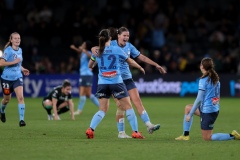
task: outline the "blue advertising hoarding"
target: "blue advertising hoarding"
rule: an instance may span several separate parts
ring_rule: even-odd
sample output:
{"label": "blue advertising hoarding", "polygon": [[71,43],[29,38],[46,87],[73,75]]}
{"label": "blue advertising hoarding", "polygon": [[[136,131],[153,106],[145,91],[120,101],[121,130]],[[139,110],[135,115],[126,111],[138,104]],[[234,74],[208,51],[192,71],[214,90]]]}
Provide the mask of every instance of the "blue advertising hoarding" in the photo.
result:
{"label": "blue advertising hoarding", "polygon": [[[172,74],[162,75],[149,75],[133,76],[133,78],[141,96],[175,96],[179,97],[192,96],[196,96],[198,90],[198,86],[199,74],[189,75],[174,75]],[[72,94],[74,98],[79,96],[79,74],[65,75],[58,74],[56,75],[31,75],[27,77],[24,77],[24,97],[44,97],[52,89],[57,86],[62,84],[63,80],[67,79],[71,82],[72,86]],[[232,97],[240,97],[240,75],[229,75],[223,74],[225,75],[220,75],[221,89],[221,96]],[[96,92],[97,84],[97,76],[95,75],[94,77],[92,91],[94,93]],[[0,86],[0,93],[2,96],[2,90]]]}

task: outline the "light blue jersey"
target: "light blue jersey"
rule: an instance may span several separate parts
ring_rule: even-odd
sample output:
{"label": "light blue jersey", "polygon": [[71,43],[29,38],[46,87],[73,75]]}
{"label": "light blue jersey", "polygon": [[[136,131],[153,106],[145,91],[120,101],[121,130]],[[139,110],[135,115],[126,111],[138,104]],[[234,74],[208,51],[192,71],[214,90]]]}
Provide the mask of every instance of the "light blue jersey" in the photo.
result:
{"label": "light blue jersey", "polygon": [[[130,43],[128,41],[124,47],[120,47],[117,42],[117,40],[113,40],[112,42],[111,40],[111,45],[113,46],[117,46],[121,48],[126,54],[127,52],[128,57],[132,56],[134,58],[138,57],[140,55],[140,51],[139,51]],[[121,65],[120,69],[121,71],[121,75],[123,79],[124,80],[133,78],[132,77],[132,75],[128,64],[125,60],[121,58],[120,61]]]}
{"label": "light blue jersey", "polygon": [[200,109],[202,113],[210,113],[219,111],[219,103],[214,104],[212,99],[215,98],[220,98],[220,84],[219,80],[215,86],[210,79],[210,81],[208,81],[208,77],[204,77],[199,80],[199,90],[201,90],[205,91],[203,98],[201,102],[201,104]]}
{"label": "light blue jersey", "polygon": [[[80,67],[79,72],[80,70],[80,75],[86,76],[90,76],[93,75],[93,74],[89,67],[88,68],[88,63],[90,59],[87,55],[87,54],[83,52],[81,53],[80,62]],[[92,53],[89,51],[88,51],[88,52]]]}
{"label": "light blue jersey", "polygon": [[97,56],[92,55],[91,59],[94,61],[95,60],[97,61],[99,70],[98,79],[98,84],[112,84],[123,83],[123,80],[121,76],[120,66],[121,64],[119,63],[120,59],[123,61],[127,61],[125,60],[129,57],[128,56],[121,48],[114,46],[106,46],[104,50],[104,51],[100,57],[95,57]]}
{"label": "light blue jersey", "polygon": [[20,58],[20,62],[17,64],[9,66],[5,66],[3,72],[1,76],[3,79],[12,81],[16,80],[21,77],[22,77],[21,67],[23,59],[22,54],[22,49],[20,48],[17,49],[19,50],[15,50],[10,46],[8,46],[4,51],[4,53],[2,57],[7,62],[11,62],[18,58]]}

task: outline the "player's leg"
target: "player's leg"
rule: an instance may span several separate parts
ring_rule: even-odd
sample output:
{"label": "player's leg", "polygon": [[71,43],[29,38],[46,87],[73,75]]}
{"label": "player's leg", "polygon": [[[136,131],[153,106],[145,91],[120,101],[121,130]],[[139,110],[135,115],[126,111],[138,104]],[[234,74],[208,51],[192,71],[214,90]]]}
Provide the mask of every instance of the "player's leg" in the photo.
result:
{"label": "player's leg", "polygon": [[201,124],[202,134],[202,138],[207,141],[220,141],[236,139],[240,139],[240,135],[235,131],[231,132],[234,134],[226,133],[217,133],[213,134],[212,135],[213,131],[214,124],[218,116],[219,112],[214,112],[212,113],[201,113]]}
{"label": "player's leg", "polygon": [[157,130],[161,127],[160,126],[159,124],[155,125],[150,122],[150,119],[147,112],[144,107],[140,98],[140,96],[136,86],[133,80],[134,79],[127,79],[123,81],[125,82],[124,83],[127,89],[131,100],[136,108],[138,113],[140,116],[142,120],[145,124],[147,127],[147,129],[150,134],[154,132],[153,131]]}
{"label": "player's leg", "polygon": [[64,103],[57,104],[58,114],[59,115],[65,113],[65,112],[69,111],[69,106],[68,102],[62,102]]}
{"label": "player's leg", "polygon": [[88,139],[90,139],[94,138],[94,132],[99,123],[100,123],[105,116],[106,112],[108,111],[109,105],[109,98],[100,98],[99,101],[100,105],[99,110],[100,111],[96,112],[91,121],[90,126],[87,130],[86,133]]}
{"label": "player's leg", "polygon": [[88,87],[87,94],[90,96],[88,96],[90,99],[95,105],[95,106],[99,108],[99,102],[97,98],[94,94],[91,93],[92,90],[91,87]]}
{"label": "player's leg", "polygon": [[78,115],[82,113],[83,108],[86,102],[86,98],[85,87],[83,86],[79,86],[79,96],[80,94],[79,100],[78,107],[77,111],[74,112],[74,115]]}
{"label": "player's leg", "polygon": [[53,105],[51,100],[47,99],[44,99],[42,103],[43,107],[47,112],[48,116],[48,120],[53,120],[53,117],[51,113],[52,108],[52,104]]}
{"label": "player's leg", "polygon": [[106,112],[108,111],[109,105],[109,100],[111,93],[110,95],[109,85],[101,84],[103,85],[98,85],[97,92],[96,94],[99,99],[99,104],[100,104],[98,113],[96,112],[91,121],[90,126],[86,131],[86,135],[88,139],[90,139],[94,138],[94,131],[98,125],[102,120],[105,116]]}
{"label": "player's leg", "polygon": [[25,105],[23,93],[23,87],[22,85],[18,85],[18,86],[14,88],[14,91],[16,95],[18,102],[18,107],[20,122],[19,120],[19,125],[20,127],[25,126],[26,126],[26,124],[24,120],[25,109]]}
{"label": "player's leg", "polygon": [[126,112],[126,116],[128,121],[129,122],[133,132],[132,135],[133,138],[140,138],[140,139],[144,138],[138,130],[138,124],[136,116],[131,104],[130,98],[128,94],[128,92],[126,88],[125,84],[121,83],[112,86],[112,91],[113,96],[119,100],[120,104],[120,108],[124,108]]}
{"label": "player's leg", "polygon": [[119,134],[118,132],[118,138],[131,138],[131,136],[128,136],[125,132],[125,124],[124,120],[125,110],[121,105],[118,99],[117,99],[113,97],[117,107],[116,116],[117,126]]}
{"label": "player's leg", "polygon": [[[180,136],[174,139],[177,140],[188,140],[190,139],[189,134],[190,136],[190,130],[192,125],[193,119],[193,118],[192,116],[189,122],[188,122],[185,120],[187,115],[188,115],[191,110],[191,109],[193,105],[191,104],[189,104],[185,106],[183,121],[183,134]],[[200,116],[200,112],[199,109],[197,109],[194,114],[198,116]]]}
{"label": "player's leg", "polygon": [[8,102],[9,103],[11,99],[11,94],[13,90],[12,84],[13,86],[12,82],[5,80],[1,78],[1,85],[3,93],[3,98],[1,102],[0,114],[0,118],[3,123],[7,122],[6,121],[6,117],[5,110],[7,106]]}
{"label": "player's leg", "polygon": [[6,121],[6,116],[5,111],[6,107],[9,102],[11,98],[11,94],[7,95],[3,94],[3,98],[1,102],[0,115],[1,118],[0,118],[3,123],[7,122]]}
{"label": "player's leg", "polygon": [[157,124],[155,125],[151,123],[149,116],[147,112],[144,107],[140,98],[139,92],[138,92],[137,88],[132,88],[134,89],[128,90],[128,92],[129,94],[132,102],[136,108],[138,113],[140,116],[140,117],[144,123],[147,127],[148,132],[151,134],[155,131],[159,129],[160,128],[160,124]]}
{"label": "player's leg", "polygon": [[144,138],[138,130],[138,125],[137,118],[133,109],[131,105],[130,99],[129,97],[125,97],[120,99],[119,100],[122,106],[124,106],[126,111],[126,115],[128,122],[129,122],[133,132],[132,134],[132,138],[136,138],[140,139]]}

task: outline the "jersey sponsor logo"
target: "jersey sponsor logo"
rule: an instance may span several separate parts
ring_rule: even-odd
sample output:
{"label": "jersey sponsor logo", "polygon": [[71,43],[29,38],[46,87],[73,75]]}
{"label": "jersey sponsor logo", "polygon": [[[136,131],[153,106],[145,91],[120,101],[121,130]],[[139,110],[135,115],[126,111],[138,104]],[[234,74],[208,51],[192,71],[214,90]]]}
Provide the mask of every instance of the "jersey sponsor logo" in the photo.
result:
{"label": "jersey sponsor logo", "polygon": [[111,71],[109,72],[103,72],[102,75],[104,77],[110,78],[111,77],[115,77],[117,75],[117,71]]}
{"label": "jersey sponsor logo", "polygon": [[212,99],[212,104],[214,105],[218,104],[220,99],[216,97],[215,97],[213,98]]}

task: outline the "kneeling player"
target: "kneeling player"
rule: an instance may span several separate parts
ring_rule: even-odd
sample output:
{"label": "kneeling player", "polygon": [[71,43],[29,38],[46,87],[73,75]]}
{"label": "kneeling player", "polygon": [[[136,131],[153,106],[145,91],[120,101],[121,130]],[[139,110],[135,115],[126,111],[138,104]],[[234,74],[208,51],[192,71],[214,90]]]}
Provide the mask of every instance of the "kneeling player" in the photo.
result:
{"label": "kneeling player", "polygon": [[[67,80],[65,80],[61,86],[58,86],[56,87],[48,93],[48,95],[43,99],[42,104],[44,108],[47,111],[48,115],[48,120],[53,120],[54,117],[54,120],[60,120],[60,119],[59,115],[66,112],[70,110],[72,120],[76,119],[74,117],[73,110],[74,112],[74,105],[71,97],[71,90],[72,88],[70,82]],[[52,116],[51,111],[53,108],[53,114]]]}

